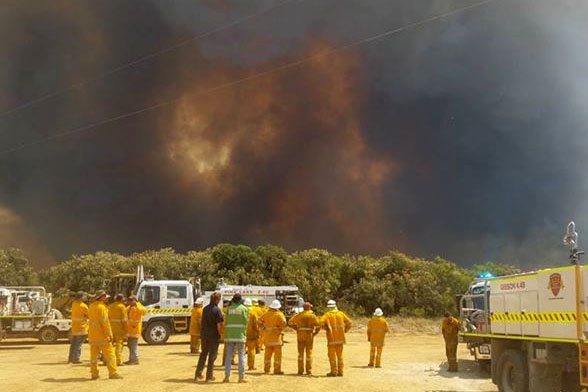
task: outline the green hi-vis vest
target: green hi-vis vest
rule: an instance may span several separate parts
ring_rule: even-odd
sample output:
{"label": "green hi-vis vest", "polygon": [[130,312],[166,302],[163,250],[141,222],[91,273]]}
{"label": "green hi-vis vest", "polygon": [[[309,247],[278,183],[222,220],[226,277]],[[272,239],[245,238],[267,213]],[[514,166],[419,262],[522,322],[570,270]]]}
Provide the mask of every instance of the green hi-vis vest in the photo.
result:
{"label": "green hi-vis vest", "polygon": [[231,303],[225,316],[225,333],[224,338],[225,342],[246,342],[246,332],[249,316],[249,312],[248,308],[241,304]]}

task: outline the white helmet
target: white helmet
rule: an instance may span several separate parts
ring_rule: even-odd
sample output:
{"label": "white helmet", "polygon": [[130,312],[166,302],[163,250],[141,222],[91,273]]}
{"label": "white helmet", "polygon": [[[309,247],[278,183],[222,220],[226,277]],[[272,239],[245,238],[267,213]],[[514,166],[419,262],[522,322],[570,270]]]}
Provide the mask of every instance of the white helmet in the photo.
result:
{"label": "white helmet", "polygon": [[381,308],[376,308],[374,312],[374,316],[380,317],[383,316],[383,312]]}
{"label": "white helmet", "polygon": [[276,300],[273,300],[269,306],[269,308],[274,309],[279,309],[281,308],[281,304],[279,300],[275,299]]}
{"label": "white helmet", "polygon": [[246,298],[243,303],[244,305],[249,307],[252,306],[252,302],[251,298]]}
{"label": "white helmet", "polygon": [[200,297],[196,299],[195,304],[199,305],[203,304],[204,300],[202,297]]}
{"label": "white helmet", "polygon": [[333,300],[329,300],[327,303],[327,308],[332,308],[336,307],[336,302]]}

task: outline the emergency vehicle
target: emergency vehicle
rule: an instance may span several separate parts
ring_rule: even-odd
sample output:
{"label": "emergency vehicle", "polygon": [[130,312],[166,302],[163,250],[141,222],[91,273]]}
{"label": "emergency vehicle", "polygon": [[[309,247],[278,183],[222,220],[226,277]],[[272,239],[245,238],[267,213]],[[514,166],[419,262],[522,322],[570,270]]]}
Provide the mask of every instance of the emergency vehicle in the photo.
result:
{"label": "emergency vehicle", "polygon": [[588,293],[588,268],[579,265],[579,256],[584,253],[578,250],[574,223],[570,221],[564,242],[571,246],[570,255],[572,266],[547,269],[496,278],[481,278],[474,282],[460,300],[460,319],[462,326],[459,340],[465,343],[478,361],[491,361],[492,380],[502,392],[578,392],[588,385]]}
{"label": "emergency vehicle", "polygon": [[68,338],[71,327],[71,320],[63,318],[61,312],[51,307],[51,294],[46,292],[45,287],[35,286],[21,287],[0,287],[0,340],[7,338],[36,338],[42,343],[54,343],[61,338]]}

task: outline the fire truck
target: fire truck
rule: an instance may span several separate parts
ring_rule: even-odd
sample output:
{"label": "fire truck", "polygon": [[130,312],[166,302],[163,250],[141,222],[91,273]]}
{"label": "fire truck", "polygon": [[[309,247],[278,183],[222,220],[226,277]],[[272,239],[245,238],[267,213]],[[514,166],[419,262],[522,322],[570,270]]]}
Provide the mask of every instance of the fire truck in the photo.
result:
{"label": "fire truck", "polygon": [[475,281],[461,298],[459,303],[461,324],[460,341],[465,343],[479,362],[490,362],[492,380],[502,392],[581,392],[588,384],[588,311],[588,269],[580,265],[579,258],[583,252],[579,250],[575,224],[570,221],[563,241],[570,246],[571,266],[553,268],[494,278],[481,278]]}
{"label": "fire truck", "polygon": [[[146,308],[147,312],[143,320],[143,339],[149,344],[165,344],[172,334],[185,333],[189,331],[191,313],[194,302],[199,296],[203,297],[205,306],[209,303],[211,295],[214,291],[202,292],[199,279],[181,280],[155,280],[150,276],[144,274],[143,267],[139,266],[136,274],[120,274],[114,277],[111,282],[112,296],[118,292],[128,295],[132,293],[136,294],[140,303]],[[237,292],[241,293],[244,298],[265,299],[267,303],[274,299],[279,299],[283,305],[282,309],[288,317],[299,311],[302,307],[303,301],[296,286],[238,286],[226,285],[221,279],[215,291],[221,292],[221,297],[230,299]]]}
{"label": "fire truck", "polygon": [[0,340],[7,338],[36,338],[42,343],[48,344],[57,342],[60,338],[68,338],[71,327],[71,320],[62,318],[64,317],[58,310],[51,307],[51,294],[46,292],[45,287],[0,287]]}

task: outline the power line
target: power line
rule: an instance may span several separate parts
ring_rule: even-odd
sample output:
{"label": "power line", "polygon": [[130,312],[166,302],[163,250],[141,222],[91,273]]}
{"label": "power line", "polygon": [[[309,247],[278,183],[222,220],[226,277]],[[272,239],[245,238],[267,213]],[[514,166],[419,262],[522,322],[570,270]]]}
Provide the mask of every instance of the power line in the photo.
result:
{"label": "power line", "polygon": [[300,2],[305,0],[286,0],[282,2],[235,20],[229,23],[179,42],[171,46],[138,58],[127,63],[122,64],[110,70],[104,72],[93,78],[80,81],[69,86],[53,92],[45,94],[0,113],[0,118],[21,110],[71,91],[91,84],[106,77],[146,61],[157,57],[187,45],[200,39],[230,28],[234,27],[242,23],[262,15],[280,7],[295,1]]}
{"label": "power line", "polygon": [[464,11],[470,10],[492,2],[493,0],[483,0],[483,1],[470,5],[462,7],[431,17],[390,30],[321,52],[317,54],[281,65],[240,79],[218,85],[217,86],[181,96],[133,111],[127,112],[113,117],[72,129],[58,132],[50,136],[36,140],[27,144],[23,144],[13,148],[0,151],[0,156],[18,151],[28,147],[63,138],[110,123],[134,116],[179,102],[184,96],[194,96],[207,94],[266,76],[275,73],[302,65],[314,60],[356,47],[363,44],[372,42],[382,38],[386,37],[442,19]]}

